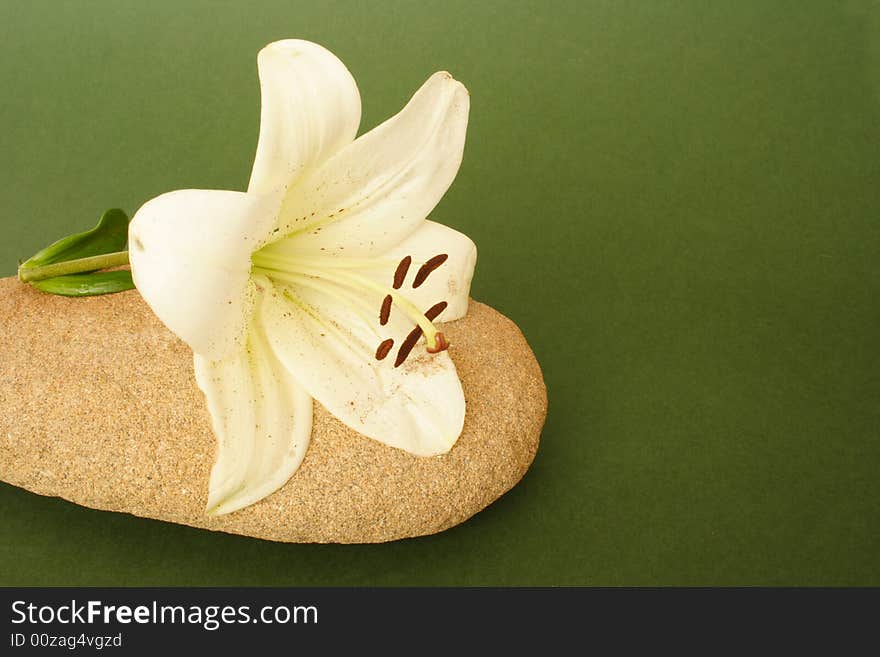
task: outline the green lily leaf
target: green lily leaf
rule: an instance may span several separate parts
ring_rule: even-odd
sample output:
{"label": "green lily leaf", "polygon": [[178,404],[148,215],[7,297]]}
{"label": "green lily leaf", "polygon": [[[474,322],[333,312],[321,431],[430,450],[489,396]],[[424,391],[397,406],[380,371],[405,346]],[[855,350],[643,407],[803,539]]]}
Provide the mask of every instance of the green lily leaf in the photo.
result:
{"label": "green lily leaf", "polygon": [[100,271],[128,263],[126,247],[129,219],[125,212],[119,209],[106,210],[93,229],[65,237],[43,249],[19,266],[19,279],[44,292],[66,296],[90,296],[114,293],[135,288],[129,270]]}
{"label": "green lily leaf", "polygon": [[134,285],[130,270],[116,270],[79,274],[72,274],[29,282],[32,286],[44,292],[58,295],[76,297],[109,294],[134,289]]}
{"label": "green lily leaf", "polygon": [[96,226],[91,230],[64,237],[38,252],[22,264],[20,269],[24,270],[36,267],[121,251],[126,246],[129,219],[125,212],[120,209],[111,209],[104,212]]}

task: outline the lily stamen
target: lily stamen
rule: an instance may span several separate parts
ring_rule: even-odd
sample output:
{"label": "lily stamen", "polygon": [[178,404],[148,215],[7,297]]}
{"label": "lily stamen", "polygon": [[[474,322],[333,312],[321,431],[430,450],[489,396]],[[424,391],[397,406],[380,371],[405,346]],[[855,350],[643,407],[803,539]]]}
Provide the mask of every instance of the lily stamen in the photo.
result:
{"label": "lily stamen", "polygon": [[428,277],[433,271],[441,266],[448,258],[448,254],[440,254],[431,258],[421,266],[414,279],[412,286],[414,289],[419,287],[426,281]]}
{"label": "lily stamen", "polygon": [[390,295],[386,295],[383,300],[380,310],[380,324],[384,326],[387,324],[390,318],[390,314],[393,301],[393,297]]}
{"label": "lily stamen", "polygon": [[394,289],[399,289],[403,284],[412,260],[411,256],[407,255],[399,263],[395,271],[393,279],[393,285]]}
{"label": "lily stamen", "polygon": [[258,252],[252,256],[253,271],[283,281],[296,283],[296,276],[301,275],[334,282],[352,288],[369,290],[392,298],[392,303],[405,313],[422,331],[425,336],[429,353],[436,353],[444,350],[448,347],[448,343],[429,317],[424,314],[407,298],[394,289],[380,284],[367,277],[345,269],[330,271],[321,267],[303,266],[300,259],[284,258],[277,255]]}
{"label": "lily stamen", "polygon": [[383,360],[388,354],[393,346],[394,340],[389,338],[382,341],[378,347],[375,356],[376,360]]}

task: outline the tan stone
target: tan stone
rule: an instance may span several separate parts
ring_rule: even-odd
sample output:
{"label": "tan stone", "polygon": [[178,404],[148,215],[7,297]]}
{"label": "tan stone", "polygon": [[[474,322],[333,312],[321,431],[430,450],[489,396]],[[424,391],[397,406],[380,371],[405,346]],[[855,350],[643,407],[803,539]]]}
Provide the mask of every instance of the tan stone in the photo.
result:
{"label": "tan stone", "polygon": [[283,488],[253,506],[216,519],[204,516],[209,471],[214,461],[215,442],[201,392],[194,382],[191,351],[157,320],[135,291],[95,298],[71,299],[43,294],[8,277],[0,282],[0,479],[39,494],[62,497],[80,505],[283,542],[380,542],[441,531],[466,520],[517,484],[533,460],[546,414],[546,392],[539,366],[519,329],[507,318],[485,305],[472,301],[467,318],[444,325],[468,403],[464,432],[446,456],[419,458],[366,438],[341,424],[316,403],[312,440],[303,464]]}

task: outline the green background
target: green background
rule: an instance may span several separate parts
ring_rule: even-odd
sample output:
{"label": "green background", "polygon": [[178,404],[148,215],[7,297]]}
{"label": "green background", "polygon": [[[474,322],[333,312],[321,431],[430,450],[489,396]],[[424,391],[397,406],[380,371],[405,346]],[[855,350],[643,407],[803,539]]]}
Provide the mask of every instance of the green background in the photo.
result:
{"label": "green background", "polygon": [[570,2],[0,2],[0,147],[0,274],[13,275],[17,262],[64,233],[91,227],[102,210],[118,205],[131,212],[159,192],[186,187],[244,189],[258,133],[259,97],[254,58],[261,45],[283,37],[305,37],[325,45],[347,63],[362,89],[365,130],[397,111],[431,72],[446,68],[470,88],[472,107],[464,165],[434,216],[472,236],[481,251],[472,294],[513,318],[526,334],[545,372],[551,407],[537,460],[521,485],[471,521],[440,535],[383,545],[335,546],[275,544],[92,510],[0,485],[0,583],[42,585],[417,585],[880,584],[880,311],[880,5],[875,1],[823,2],[590,1]]}

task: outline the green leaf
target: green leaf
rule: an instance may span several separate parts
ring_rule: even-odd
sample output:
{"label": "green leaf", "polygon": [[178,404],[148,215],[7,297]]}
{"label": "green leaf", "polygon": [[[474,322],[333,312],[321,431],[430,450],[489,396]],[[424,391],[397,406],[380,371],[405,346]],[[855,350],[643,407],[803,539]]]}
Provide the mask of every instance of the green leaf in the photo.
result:
{"label": "green leaf", "polygon": [[128,256],[124,250],[127,240],[129,219],[125,212],[119,209],[106,210],[93,229],[65,237],[43,249],[19,266],[19,279],[46,293],[68,296],[89,296],[106,294],[128,290],[134,287],[130,271],[124,270],[100,271],[112,267],[128,264]]}
{"label": "green leaf", "polygon": [[42,266],[121,251],[126,246],[129,218],[122,209],[109,209],[102,215],[97,225],[91,230],[64,237],[38,252],[22,264],[20,269],[24,270]]}
{"label": "green leaf", "polygon": [[71,274],[30,282],[32,286],[44,292],[58,295],[75,297],[80,296],[90,296],[108,294],[129,290],[135,288],[130,270],[115,270],[81,274]]}

